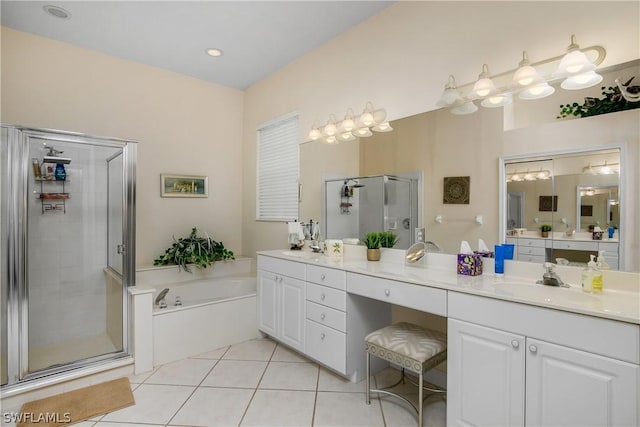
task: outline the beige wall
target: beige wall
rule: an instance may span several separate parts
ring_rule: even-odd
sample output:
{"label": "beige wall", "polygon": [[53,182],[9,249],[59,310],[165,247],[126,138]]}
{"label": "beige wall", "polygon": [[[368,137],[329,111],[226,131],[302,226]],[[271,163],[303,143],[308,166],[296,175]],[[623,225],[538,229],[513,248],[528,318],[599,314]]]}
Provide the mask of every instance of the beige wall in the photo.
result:
{"label": "beige wall", "polygon": [[[149,264],[172,243],[172,235],[187,235],[193,226],[208,233],[238,254],[242,253],[241,188],[243,92],[137,63],[2,27],[2,122],[35,127],[59,129],[98,135],[138,140],[137,195],[137,265]],[[160,173],[209,175],[209,199],[176,199],[160,198]],[[73,210],[73,198],[67,207]]]}
{"label": "beige wall", "polygon": [[[576,2],[399,2],[249,88],[245,95],[244,131],[243,242],[244,253],[251,255],[257,250],[281,247],[282,236],[286,231],[282,223],[261,223],[255,221],[255,131],[258,124],[291,111],[300,112],[303,139],[313,123],[323,124],[330,114],[342,115],[350,107],[357,111],[368,101],[387,110],[390,119],[398,119],[434,109],[449,74],[454,73],[459,84],[474,81],[484,62],[496,73],[515,68],[525,48],[533,60],[561,55],[568,44],[571,33],[575,33],[581,46],[602,45],[608,50],[603,66],[630,61],[640,56],[639,18],[640,6],[637,2],[580,2],[578,11]],[[487,208],[480,212],[470,207],[466,213],[459,209],[454,213],[443,210],[442,215],[454,218],[483,213],[486,225],[491,212],[497,212],[497,166],[500,155],[514,152],[507,144],[496,140],[494,145],[485,146],[458,168],[452,162],[441,170],[425,170],[425,177],[432,175],[439,179],[446,174],[471,175],[473,191],[486,187]],[[451,157],[450,146],[468,151],[475,148],[465,134],[466,123],[477,119],[472,117],[460,118],[460,129],[452,129],[459,134],[449,146],[422,147],[416,156],[431,150],[433,162],[447,162]],[[489,137],[494,128],[480,123],[480,131]],[[440,203],[425,190],[426,203]],[[557,150],[565,145],[565,141],[555,141],[551,146]],[[539,145],[528,145],[523,150],[538,151]],[[602,25],[603,16],[615,25]],[[479,230],[470,223],[470,232]],[[306,216],[319,216],[306,211]],[[425,212],[425,221],[431,216]]]}

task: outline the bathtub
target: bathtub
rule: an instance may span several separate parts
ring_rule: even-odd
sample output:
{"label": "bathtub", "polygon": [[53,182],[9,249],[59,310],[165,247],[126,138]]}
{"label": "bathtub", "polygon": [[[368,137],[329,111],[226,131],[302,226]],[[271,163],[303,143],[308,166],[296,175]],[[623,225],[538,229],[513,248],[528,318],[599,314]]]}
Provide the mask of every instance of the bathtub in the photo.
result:
{"label": "bathtub", "polygon": [[[205,305],[230,301],[237,299],[251,297],[256,295],[256,275],[251,276],[237,276],[214,278],[208,278],[172,284],[169,284],[165,287],[160,286],[156,287],[153,296],[154,302],[159,293],[165,289],[170,289],[165,298],[168,307],[160,308],[154,304],[154,315],[164,315],[176,311],[190,309]],[[181,301],[181,305],[175,305],[178,297]]]}
{"label": "bathtub", "polygon": [[[153,285],[153,299],[154,303],[158,293],[168,287],[169,291],[166,296],[167,308],[160,309],[155,304],[152,311],[153,365],[156,366],[205,353],[226,346],[258,337],[256,301],[256,275],[252,275],[245,274],[222,277],[209,277],[172,283],[157,283]],[[183,305],[175,306],[175,300],[178,295]]]}

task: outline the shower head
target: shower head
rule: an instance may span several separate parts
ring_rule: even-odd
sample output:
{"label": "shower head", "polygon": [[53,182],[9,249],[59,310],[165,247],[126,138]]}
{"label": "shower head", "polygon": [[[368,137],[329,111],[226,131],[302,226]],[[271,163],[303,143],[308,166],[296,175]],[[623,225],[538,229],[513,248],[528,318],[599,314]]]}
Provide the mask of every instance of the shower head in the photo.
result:
{"label": "shower head", "polygon": [[[344,180],[344,185],[349,187],[352,188],[361,188],[366,186],[363,184],[357,183],[359,182],[352,178],[348,178],[350,179]],[[349,182],[353,182],[356,183],[352,185],[348,185]]]}
{"label": "shower head", "polygon": [[63,154],[63,151],[55,149],[54,147],[44,144],[44,148],[48,150],[47,154],[43,158],[44,163],[55,163],[68,164],[71,162],[71,158],[65,157],[61,157],[60,154]]}

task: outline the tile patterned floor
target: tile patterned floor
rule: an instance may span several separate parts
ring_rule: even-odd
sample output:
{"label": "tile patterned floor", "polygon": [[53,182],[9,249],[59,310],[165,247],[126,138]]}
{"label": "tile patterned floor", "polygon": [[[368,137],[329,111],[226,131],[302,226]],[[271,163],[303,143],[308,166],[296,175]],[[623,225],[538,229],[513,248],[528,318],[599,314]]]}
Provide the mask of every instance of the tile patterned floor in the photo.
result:
{"label": "tile patterned floor", "polygon": [[[406,409],[406,404],[390,397],[372,398],[371,406],[365,404],[364,381],[357,384],[349,382],[292,351],[268,339],[249,341],[158,367],[151,373],[130,377],[136,405],[75,425],[83,427],[216,426],[415,426],[417,421],[415,413]],[[425,405],[425,426],[446,426],[444,402],[437,397]],[[396,379],[397,371],[389,368],[375,377],[378,386],[388,385]],[[408,398],[416,398],[417,390],[407,383],[406,390]]]}

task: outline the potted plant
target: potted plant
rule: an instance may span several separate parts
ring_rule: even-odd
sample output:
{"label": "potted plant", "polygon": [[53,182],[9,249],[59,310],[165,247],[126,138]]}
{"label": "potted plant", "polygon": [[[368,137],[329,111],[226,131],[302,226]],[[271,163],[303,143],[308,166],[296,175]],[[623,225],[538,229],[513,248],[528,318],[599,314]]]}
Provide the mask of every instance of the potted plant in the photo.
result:
{"label": "potted plant", "polygon": [[541,237],[545,238],[549,236],[549,233],[552,229],[551,225],[545,224],[544,224],[540,226]]}
{"label": "potted plant", "polygon": [[235,259],[234,253],[224,247],[223,243],[214,240],[208,236],[204,237],[197,236],[197,230],[194,226],[189,236],[185,238],[175,239],[173,244],[165,250],[165,253],[153,261],[153,265],[176,265],[187,272],[192,273],[188,264],[193,264],[198,268],[205,268],[210,265],[215,261],[231,259]]}
{"label": "potted plant", "polygon": [[384,231],[380,233],[380,240],[381,238],[380,246],[384,248],[393,248],[398,241],[398,236],[392,231]]}
{"label": "potted plant", "polygon": [[369,232],[364,237],[363,241],[367,248],[367,261],[379,261],[380,257],[381,236],[381,232]]}

